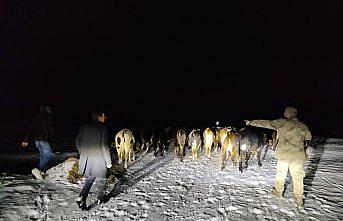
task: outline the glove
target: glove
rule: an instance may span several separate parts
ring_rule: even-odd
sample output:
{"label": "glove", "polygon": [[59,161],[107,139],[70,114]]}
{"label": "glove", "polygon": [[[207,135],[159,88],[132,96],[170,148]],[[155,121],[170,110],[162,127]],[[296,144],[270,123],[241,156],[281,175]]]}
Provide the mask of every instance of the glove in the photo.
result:
{"label": "glove", "polygon": [[250,125],[251,121],[247,120],[244,120],[244,121],[247,126]]}
{"label": "glove", "polygon": [[108,169],[112,167],[112,164],[107,164],[106,166]]}

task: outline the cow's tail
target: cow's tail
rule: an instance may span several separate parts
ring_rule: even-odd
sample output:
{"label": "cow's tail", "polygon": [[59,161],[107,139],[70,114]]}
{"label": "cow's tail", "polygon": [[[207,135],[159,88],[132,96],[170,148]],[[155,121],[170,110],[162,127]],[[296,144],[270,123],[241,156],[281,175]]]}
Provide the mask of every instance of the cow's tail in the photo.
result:
{"label": "cow's tail", "polygon": [[239,167],[239,171],[242,172],[243,172],[243,162],[241,154],[241,135],[242,134],[238,133],[238,153]]}
{"label": "cow's tail", "polygon": [[240,158],[241,155],[241,136],[238,132],[238,152]]}

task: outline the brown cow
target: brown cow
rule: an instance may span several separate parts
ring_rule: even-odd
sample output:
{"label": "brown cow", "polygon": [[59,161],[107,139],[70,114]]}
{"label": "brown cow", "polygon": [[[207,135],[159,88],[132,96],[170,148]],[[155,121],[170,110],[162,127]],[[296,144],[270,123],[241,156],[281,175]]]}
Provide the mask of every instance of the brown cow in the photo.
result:
{"label": "brown cow", "polygon": [[209,129],[211,128],[206,128],[203,133],[203,140],[205,148],[205,155],[210,158],[212,145],[213,145],[215,137],[214,138],[214,133]]}
{"label": "brown cow", "polygon": [[214,145],[213,144],[214,152],[217,153],[218,151],[218,147],[220,143],[220,128],[216,128],[215,132]]}
{"label": "brown cow", "polygon": [[186,143],[187,135],[185,131],[186,130],[180,129],[177,132],[177,145],[175,149],[175,153],[177,157],[179,157],[181,162],[183,161],[184,151],[184,150]]}
{"label": "brown cow", "polygon": [[198,151],[201,146],[202,141],[200,133],[200,130],[192,130],[192,131],[188,136],[188,146],[192,147],[191,148],[192,154],[192,159],[194,160],[198,158]]}
{"label": "brown cow", "polygon": [[226,127],[225,127],[221,129],[220,128],[219,135],[219,140],[220,146],[222,146],[225,139],[228,134],[229,134],[230,131],[231,130]]}
{"label": "brown cow", "polygon": [[214,145],[214,152],[217,153],[217,150],[220,145],[220,149],[221,148],[225,138],[230,131],[230,129],[226,127],[222,128],[217,128],[216,131]]}
{"label": "brown cow", "polygon": [[227,162],[228,159],[230,158],[234,167],[236,167],[237,163],[237,161],[239,158],[239,134],[235,133],[228,133],[223,142],[223,144],[221,150],[222,159],[221,166],[221,170],[224,170],[226,166]]}

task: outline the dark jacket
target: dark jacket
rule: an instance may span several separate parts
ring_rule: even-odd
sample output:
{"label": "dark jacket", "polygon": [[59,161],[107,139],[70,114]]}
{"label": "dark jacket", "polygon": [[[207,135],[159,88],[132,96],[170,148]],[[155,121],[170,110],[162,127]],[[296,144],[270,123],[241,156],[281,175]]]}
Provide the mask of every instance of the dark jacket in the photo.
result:
{"label": "dark jacket", "polygon": [[51,119],[48,113],[41,112],[38,116],[33,119],[31,123],[28,131],[25,137],[24,141],[27,142],[30,140],[39,141],[50,141],[53,139],[54,133],[51,122]]}
{"label": "dark jacket", "polygon": [[88,124],[81,127],[80,131],[76,139],[76,146],[78,150],[80,155],[79,166],[79,174],[86,175],[98,177],[103,177],[106,173],[106,165],[111,165],[111,159],[110,155],[109,146],[110,145],[108,131],[106,127],[102,123],[98,122],[93,122]]}

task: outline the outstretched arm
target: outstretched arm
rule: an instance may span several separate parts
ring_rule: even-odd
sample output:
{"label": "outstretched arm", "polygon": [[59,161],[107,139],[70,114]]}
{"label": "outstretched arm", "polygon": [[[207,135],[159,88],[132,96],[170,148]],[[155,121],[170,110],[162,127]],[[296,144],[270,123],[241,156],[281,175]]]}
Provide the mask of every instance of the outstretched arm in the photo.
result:
{"label": "outstretched arm", "polygon": [[276,130],[284,125],[284,119],[278,119],[276,120],[259,120],[245,121],[247,125],[251,125],[252,126],[265,128],[269,129]]}

